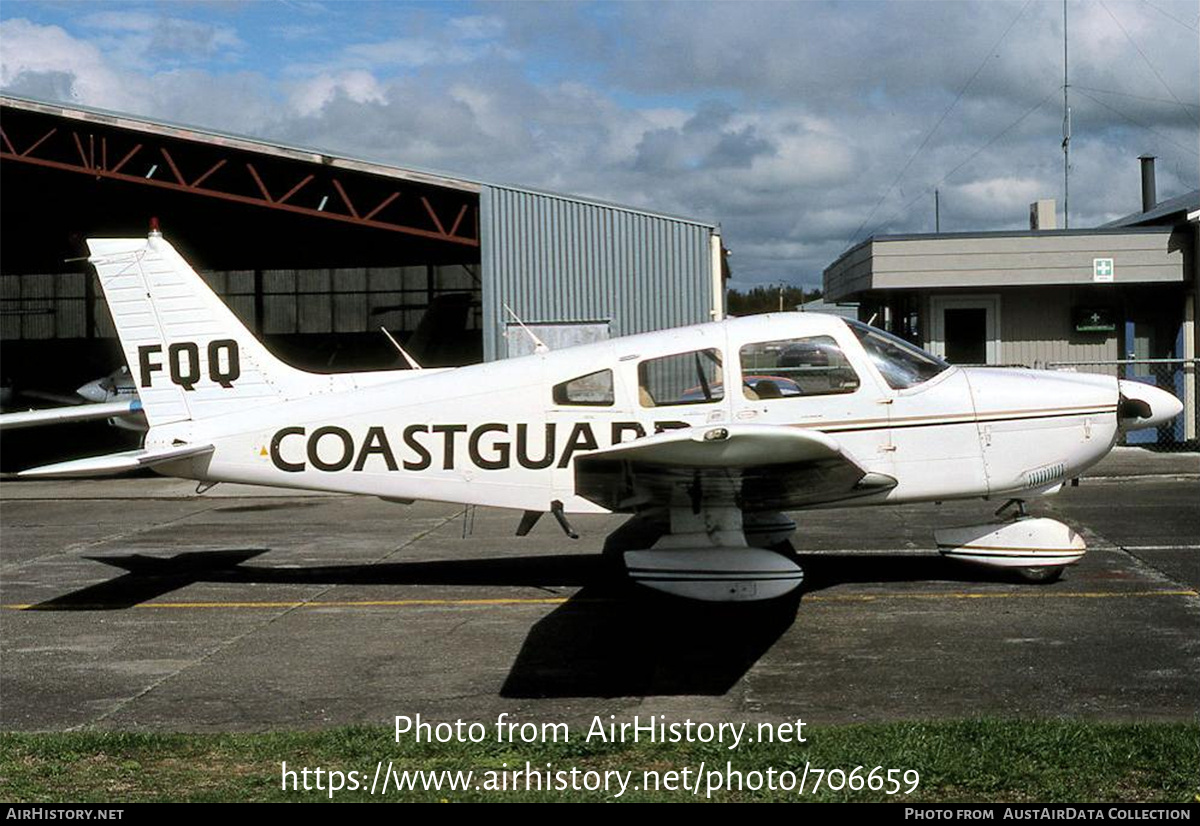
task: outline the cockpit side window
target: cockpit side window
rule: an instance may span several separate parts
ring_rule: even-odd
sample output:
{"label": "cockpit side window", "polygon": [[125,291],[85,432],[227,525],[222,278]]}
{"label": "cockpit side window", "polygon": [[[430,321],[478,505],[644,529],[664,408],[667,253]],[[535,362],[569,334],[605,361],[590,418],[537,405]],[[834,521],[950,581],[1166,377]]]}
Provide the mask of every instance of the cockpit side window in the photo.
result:
{"label": "cockpit side window", "polygon": [[576,406],[612,406],[614,402],[613,370],[606,369],[572,379],[555,385],[553,389],[554,404]]}
{"label": "cockpit side window", "polygon": [[653,407],[669,405],[704,404],[721,400],[724,396],[721,352],[716,349],[706,349],[642,361],[638,367],[640,404],[644,407]]}
{"label": "cockpit side window", "polygon": [[835,340],[829,336],[810,337],[762,342],[744,345],[740,350],[743,395],[748,399],[758,400],[852,393],[860,387],[860,380]]}
{"label": "cockpit side window", "polygon": [[900,338],[884,331],[852,320],[846,321],[889,386],[894,389],[906,389],[927,381],[949,368],[948,363]]}

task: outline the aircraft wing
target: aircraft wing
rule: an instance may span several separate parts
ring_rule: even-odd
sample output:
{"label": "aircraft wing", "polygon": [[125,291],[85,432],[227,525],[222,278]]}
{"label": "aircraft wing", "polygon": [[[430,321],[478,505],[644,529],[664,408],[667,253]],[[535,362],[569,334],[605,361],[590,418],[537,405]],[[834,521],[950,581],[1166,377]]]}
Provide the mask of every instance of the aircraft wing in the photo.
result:
{"label": "aircraft wing", "polygon": [[888,490],[897,483],[891,476],[867,472],[854,459],[844,453],[836,439],[825,433],[776,425],[726,424],[670,431],[590,453],[574,460],[576,494],[609,510],[621,513],[652,506],[691,507],[731,505],[746,511],[781,511],[857,497]]}
{"label": "aircraft wing", "polygon": [[0,431],[28,427],[132,416],[141,412],[141,404],[138,399],[126,401],[74,405],[65,407],[0,414]]}

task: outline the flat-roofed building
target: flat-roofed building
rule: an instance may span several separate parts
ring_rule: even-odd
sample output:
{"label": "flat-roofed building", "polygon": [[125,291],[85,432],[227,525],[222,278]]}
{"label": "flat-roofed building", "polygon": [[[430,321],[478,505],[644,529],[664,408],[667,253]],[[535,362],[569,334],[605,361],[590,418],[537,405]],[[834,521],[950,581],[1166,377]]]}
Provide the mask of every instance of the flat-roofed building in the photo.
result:
{"label": "flat-roofed building", "polygon": [[1200,303],[1200,272],[1197,265],[1197,209],[1200,205],[1200,189],[1158,204],[1153,197],[1153,166],[1143,161],[1143,175],[1149,174],[1149,190],[1143,185],[1143,209],[1100,228],[1061,230],[1045,227],[1054,211],[1042,202],[1031,207],[1031,221],[1042,228],[1027,231],[875,236],[847,251],[824,271],[824,299],[831,302],[859,301],[859,316],[908,339],[954,363],[1046,367],[1115,373],[1160,384],[1185,400],[1185,415],[1172,426],[1173,433],[1134,437],[1195,444],[1197,439],[1196,308]]}

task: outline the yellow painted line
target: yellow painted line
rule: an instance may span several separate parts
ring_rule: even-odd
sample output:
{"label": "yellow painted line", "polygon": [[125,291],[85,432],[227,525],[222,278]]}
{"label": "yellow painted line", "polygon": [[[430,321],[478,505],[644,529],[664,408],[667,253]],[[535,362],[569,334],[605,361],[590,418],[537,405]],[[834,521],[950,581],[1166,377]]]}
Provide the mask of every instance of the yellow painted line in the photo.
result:
{"label": "yellow painted line", "polygon": [[[147,602],[129,606],[140,609],[219,609],[236,608],[259,609],[415,607],[558,605],[571,601],[569,597],[548,598],[444,599],[337,601],[183,602]],[[831,594],[813,594],[802,597],[804,602],[852,603],[897,600],[1043,599],[1099,599],[1153,597],[1200,597],[1200,592],[1193,590],[1150,590],[1121,592],[1056,592],[1034,591],[1006,592],[976,592],[864,594],[839,595]],[[5,604],[0,607],[7,610],[82,610],[111,608],[107,605],[71,605]],[[584,602],[611,602],[611,599],[585,599]]]}

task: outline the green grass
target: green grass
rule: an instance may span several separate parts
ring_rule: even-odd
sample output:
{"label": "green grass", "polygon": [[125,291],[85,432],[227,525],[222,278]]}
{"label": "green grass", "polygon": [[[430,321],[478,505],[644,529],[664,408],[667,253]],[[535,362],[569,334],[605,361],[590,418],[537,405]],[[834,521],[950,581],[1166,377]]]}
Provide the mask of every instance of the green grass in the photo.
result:
{"label": "green grass", "polygon": [[[1191,802],[1200,790],[1200,724],[1101,724],[1077,722],[980,720],[956,722],[871,724],[805,729],[807,744],[744,744],[734,753],[718,745],[586,744],[574,729],[571,743],[528,746],[495,743],[432,745],[414,743],[407,735],[397,744],[388,728],[352,727],[315,732],[203,735],[92,732],[0,734],[0,800],[15,802],[266,801],[325,800],[326,793],[281,790],[281,765],[360,771],[368,788],[378,760],[392,761],[395,769],[486,770],[552,763],[555,770],[633,770],[636,784],[646,769],[721,768],[729,761],[742,772],[818,767],[852,769],[857,766],[918,770],[921,782],[915,794],[890,797],[879,792],[822,790],[816,796],[783,791],[725,791],[713,796],[720,800],[883,800],[929,802]],[[387,800],[603,800],[611,798],[601,792],[396,792],[389,790]],[[634,792],[631,787],[622,800],[696,800],[689,792]],[[371,800],[362,790],[338,792],[335,800]]]}

